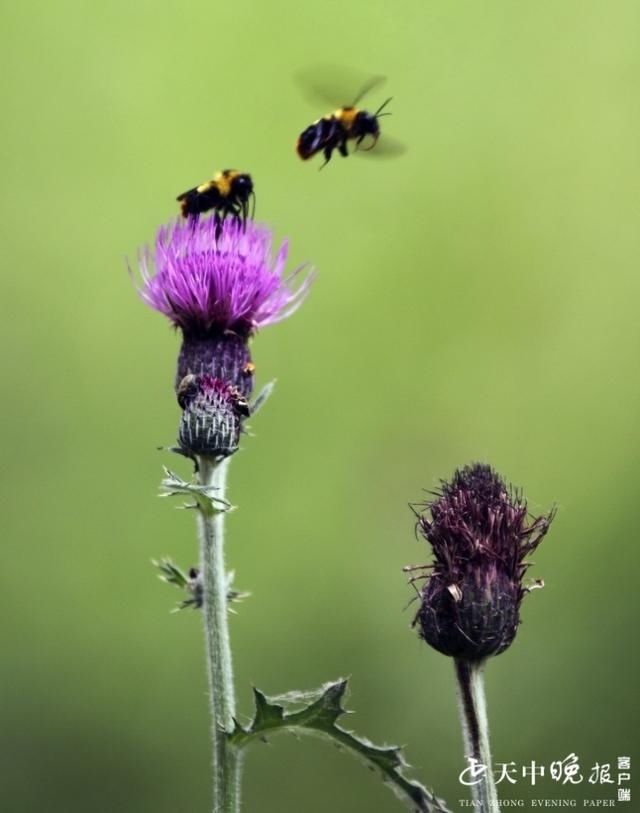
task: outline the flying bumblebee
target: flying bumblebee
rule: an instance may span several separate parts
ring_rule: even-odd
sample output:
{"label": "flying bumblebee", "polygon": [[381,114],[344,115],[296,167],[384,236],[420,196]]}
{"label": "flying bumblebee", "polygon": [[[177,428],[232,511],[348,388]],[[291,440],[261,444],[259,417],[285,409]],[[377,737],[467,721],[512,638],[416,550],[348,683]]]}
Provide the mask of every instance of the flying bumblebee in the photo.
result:
{"label": "flying bumblebee", "polygon": [[[321,152],[325,159],[321,169],[330,161],[335,149],[345,158],[349,155],[348,142],[355,142],[353,151],[368,152],[376,147],[381,131],[378,119],[391,113],[382,112],[392,99],[388,98],[374,113],[356,107],[364,96],[385,82],[385,76],[375,76],[361,84],[361,89],[351,104],[341,107],[312,123],[298,137],[296,151],[301,159],[306,160]],[[304,89],[311,92],[313,96],[327,100],[336,96],[332,93],[327,93],[325,89],[316,85],[312,86],[304,75],[300,75]],[[391,149],[384,149],[386,154],[403,151],[396,145]],[[362,146],[367,138],[367,146]]]}
{"label": "flying bumblebee", "polygon": [[255,196],[252,178],[249,174],[230,169],[226,169],[217,174],[210,180],[179,195],[176,199],[180,204],[182,214],[185,218],[192,217],[196,219],[202,214],[214,210],[217,222],[221,224],[224,219],[229,215],[245,227],[248,216],[249,208],[249,201],[253,200],[253,210],[255,206]]}

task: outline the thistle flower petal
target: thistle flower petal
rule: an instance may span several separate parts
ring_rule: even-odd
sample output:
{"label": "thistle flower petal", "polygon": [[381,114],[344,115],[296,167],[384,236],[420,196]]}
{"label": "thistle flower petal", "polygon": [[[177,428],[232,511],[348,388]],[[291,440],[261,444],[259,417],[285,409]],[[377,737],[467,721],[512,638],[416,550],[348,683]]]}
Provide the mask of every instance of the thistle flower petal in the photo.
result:
{"label": "thistle flower petal", "polygon": [[147,246],[139,254],[138,260],[141,282],[139,289],[140,296],[148,305],[166,316],[187,335],[206,337],[229,331],[247,337],[260,327],[280,321],[295,311],[307,294],[313,278],[313,273],[304,274],[305,266],[299,267],[287,277],[283,277],[288,251],[287,241],[283,242],[273,259],[272,252],[272,232],[265,226],[248,222],[245,229],[231,219],[226,219],[220,230],[214,218],[202,218],[196,221],[180,219],[159,228],[153,250]]}

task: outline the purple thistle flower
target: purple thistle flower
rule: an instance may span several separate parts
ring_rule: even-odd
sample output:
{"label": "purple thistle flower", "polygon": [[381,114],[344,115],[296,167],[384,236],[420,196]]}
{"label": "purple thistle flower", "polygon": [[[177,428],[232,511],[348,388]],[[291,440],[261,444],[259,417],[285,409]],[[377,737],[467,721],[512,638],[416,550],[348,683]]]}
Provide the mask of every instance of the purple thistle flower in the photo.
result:
{"label": "purple thistle flower", "polygon": [[175,381],[176,390],[186,375],[208,375],[233,383],[246,398],[252,393],[254,369],[248,345],[250,337],[260,327],[281,321],[294,312],[308,293],[314,274],[307,274],[296,287],[294,283],[302,274],[304,266],[300,266],[287,276],[283,276],[288,250],[287,241],[283,242],[273,260],[271,231],[267,227],[248,221],[245,228],[230,218],[221,224],[214,217],[175,221],[159,229],[154,248],[146,247],[138,255],[142,283],[139,289],[140,296],[151,307],[167,316],[175,326],[182,330],[183,338]]}
{"label": "purple thistle flower", "polygon": [[272,234],[267,227],[248,222],[245,230],[232,219],[226,219],[220,228],[214,218],[202,218],[196,221],[180,219],[160,228],[157,235],[154,250],[146,246],[138,257],[142,279],[141,297],[150,306],[165,315],[186,334],[203,338],[222,334],[228,331],[247,337],[260,327],[280,321],[294,312],[308,292],[312,277],[308,274],[295,290],[291,285],[304,269],[304,265],[283,278],[288,249],[287,241],[283,242],[273,261],[271,252]]}
{"label": "purple thistle flower", "polygon": [[509,647],[516,635],[521,601],[530,588],[524,586],[523,579],[529,564],[524,559],[535,549],[548,531],[555,512],[531,518],[521,493],[508,487],[500,476],[487,465],[476,463],[455,472],[451,482],[444,481],[436,498],[419,507],[417,528],[432,547],[434,556],[431,573],[420,594],[421,605],[414,621],[419,627],[420,636],[437,650],[447,655],[472,661],[499,654]]}

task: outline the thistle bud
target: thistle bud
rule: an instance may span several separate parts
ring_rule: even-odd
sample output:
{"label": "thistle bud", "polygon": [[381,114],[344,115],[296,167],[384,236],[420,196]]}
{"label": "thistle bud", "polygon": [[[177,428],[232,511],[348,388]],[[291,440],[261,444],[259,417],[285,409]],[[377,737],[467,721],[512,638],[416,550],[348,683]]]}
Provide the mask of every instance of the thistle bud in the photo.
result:
{"label": "thistle bud", "polygon": [[214,458],[222,458],[231,455],[238,449],[243,420],[249,415],[250,409],[247,401],[236,387],[210,375],[189,375],[185,376],[178,387],[177,397],[183,412],[180,421],[178,443],[183,453],[190,457],[203,456]]}
{"label": "thistle bud", "polygon": [[529,589],[522,582],[529,564],[524,560],[538,545],[546,533],[553,518],[553,511],[543,516],[531,517],[521,493],[506,485],[502,478],[486,464],[473,464],[455,472],[451,482],[444,481],[435,499],[413,509],[418,517],[417,529],[432,546],[434,557],[432,571],[420,594],[420,608],[414,620],[421,638],[441,653],[470,661],[478,661],[506,650],[515,638],[521,601]]}

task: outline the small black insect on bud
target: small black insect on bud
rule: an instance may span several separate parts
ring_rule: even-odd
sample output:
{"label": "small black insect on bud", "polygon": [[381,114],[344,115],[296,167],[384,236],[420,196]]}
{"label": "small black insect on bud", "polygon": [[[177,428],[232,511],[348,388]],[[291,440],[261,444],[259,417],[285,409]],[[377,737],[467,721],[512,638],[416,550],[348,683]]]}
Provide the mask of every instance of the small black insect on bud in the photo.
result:
{"label": "small black insect on bud", "polygon": [[420,608],[414,620],[420,635],[426,642],[443,654],[470,661],[478,661],[506,650],[515,638],[521,601],[530,588],[524,587],[523,578],[529,565],[524,558],[537,547],[549,528],[554,512],[538,517],[530,516],[521,493],[506,485],[503,479],[487,465],[476,463],[457,471],[450,482],[443,482],[433,501],[413,508],[418,518],[417,528],[432,547],[434,556],[432,571],[420,593]]}
{"label": "small black insect on bud", "polygon": [[189,579],[187,583],[187,588],[192,595],[192,599],[190,599],[183,603],[196,609],[202,608],[203,603],[203,581],[199,569],[195,567],[191,567],[188,573]]}
{"label": "small black insect on bud", "polygon": [[178,403],[181,409],[185,410],[198,394],[200,389],[197,376],[193,374],[188,374],[182,378],[177,388],[176,394]]}
{"label": "small black insect on bud", "polygon": [[179,404],[183,411],[180,423],[178,442],[183,453],[190,457],[203,456],[219,459],[231,455],[238,449],[243,420],[250,415],[250,407],[246,399],[236,387],[208,374],[201,375],[187,374],[177,387],[177,396]]}

